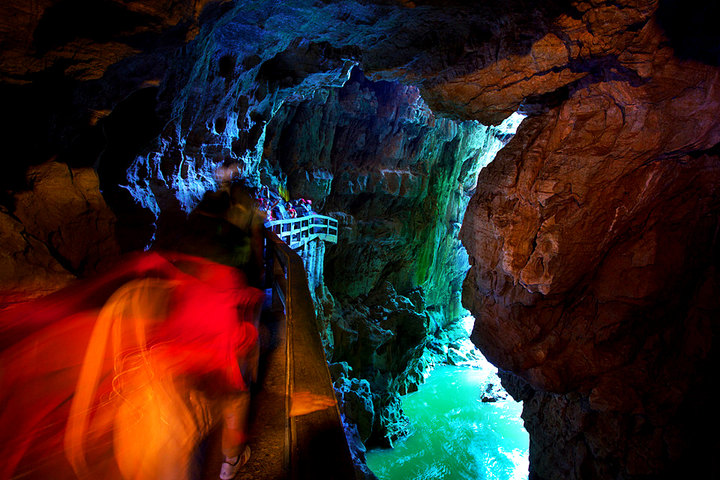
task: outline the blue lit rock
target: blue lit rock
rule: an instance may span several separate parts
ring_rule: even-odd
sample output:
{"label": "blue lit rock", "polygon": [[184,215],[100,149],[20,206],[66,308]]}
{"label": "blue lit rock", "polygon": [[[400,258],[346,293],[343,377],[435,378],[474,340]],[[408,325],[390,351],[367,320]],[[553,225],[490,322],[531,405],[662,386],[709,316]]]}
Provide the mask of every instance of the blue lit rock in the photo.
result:
{"label": "blue lit rock", "polygon": [[367,380],[352,378],[341,376],[335,381],[334,386],[342,406],[342,411],[347,419],[357,425],[359,434],[362,441],[366,442],[371,434],[375,416],[370,386]]}
{"label": "blue lit rock", "polygon": [[367,442],[372,431],[376,420],[373,397],[368,381],[352,378],[352,368],[345,362],[329,363],[333,385],[343,419],[346,435],[355,464],[357,479],[376,480],[375,476],[366,465],[365,455],[366,451],[365,442]]}

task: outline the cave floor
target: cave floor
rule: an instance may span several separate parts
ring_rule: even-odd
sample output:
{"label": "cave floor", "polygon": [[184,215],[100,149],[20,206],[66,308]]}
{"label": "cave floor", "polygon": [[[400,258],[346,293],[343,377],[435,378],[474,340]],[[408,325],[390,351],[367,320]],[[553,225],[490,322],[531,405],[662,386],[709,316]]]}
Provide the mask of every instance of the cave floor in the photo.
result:
{"label": "cave floor", "polygon": [[[261,321],[260,336],[262,353],[258,383],[253,391],[251,404],[250,435],[249,445],[251,449],[251,456],[248,462],[238,473],[234,480],[265,479],[283,479],[289,477],[285,449],[287,419],[286,402],[286,388],[285,319],[284,314],[265,310]],[[223,459],[221,451],[220,428],[215,428],[201,447],[201,474],[199,478],[203,480],[215,480],[219,478],[220,467]]]}

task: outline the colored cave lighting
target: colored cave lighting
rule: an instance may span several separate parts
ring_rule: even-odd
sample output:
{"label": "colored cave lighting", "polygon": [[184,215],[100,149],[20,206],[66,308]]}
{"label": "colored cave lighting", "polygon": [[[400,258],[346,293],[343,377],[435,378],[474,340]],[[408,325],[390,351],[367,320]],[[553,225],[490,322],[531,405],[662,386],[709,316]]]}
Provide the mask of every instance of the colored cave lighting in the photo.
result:
{"label": "colored cave lighting", "polygon": [[137,203],[143,207],[150,209],[157,218],[161,210],[153,189],[153,182],[167,189],[171,189],[179,202],[183,211],[189,213],[195,207],[206,191],[217,189],[217,181],[215,177],[216,166],[207,160],[197,167],[196,162],[183,159],[170,175],[164,175],[160,168],[161,162],[161,154],[152,153],[145,156],[138,156],[127,171],[128,185],[121,186],[128,190]]}
{"label": "colored cave lighting", "polygon": [[[154,163],[150,161],[150,155],[144,157],[139,155],[127,170],[127,175],[128,185],[121,185],[121,187],[127,189],[134,200],[142,207],[150,210],[157,218],[160,213],[160,209],[147,177],[152,178],[151,174],[146,176],[141,175],[141,170],[149,171],[151,167]],[[157,174],[162,178],[162,173],[158,170]]]}
{"label": "colored cave lighting", "polygon": [[482,152],[478,160],[478,167],[481,169],[490,164],[500,150],[505,146],[515,133],[526,116],[518,112],[514,112],[498,126],[484,127],[478,128],[476,135],[476,141],[481,147]]}
{"label": "colored cave lighting", "polygon": [[[183,162],[173,174],[171,184],[176,193],[175,197],[179,200],[183,210],[188,213],[195,207],[206,191],[217,189],[217,182],[215,179],[215,172],[216,166],[211,164],[211,162],[205,162],[198,168],[194,162]],[[187,170],[183,175],[183,169]]]}
{"label": "colored cave lighting", "polygon": [[527,116],[519,112],[514,112],[497,127],[496,127],[499,132],[505,134],[512,134],[514,135],[522,122]]}

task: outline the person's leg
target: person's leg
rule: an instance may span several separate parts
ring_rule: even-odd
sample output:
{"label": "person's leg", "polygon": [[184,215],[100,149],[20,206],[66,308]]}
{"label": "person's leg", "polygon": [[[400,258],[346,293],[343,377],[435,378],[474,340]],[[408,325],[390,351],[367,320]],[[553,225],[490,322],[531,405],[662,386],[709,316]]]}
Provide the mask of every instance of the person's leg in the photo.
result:
{"label": "person's leg", "polygon": [[[241,467],[247,462],[250,456],[250,450],[247,444],[249,429],[249,421],[251,394],[251,386],[256,383],[259,357],[259,342],[256,334],[255,334],[254,343],[244,354],[238,357],[238,363],[246,390],[228,397],[223,403],[222,453],[226,456],[221,469],[220,479],[229,480],[233,478]],[[247,318],[253,326],[256,333],[259,326],[260,311],[262,307],[262,298],[258,298],[255,305],[249,304],[244,307],[252,307],[251,311],[240,311],[240,318]]]}
{"label": "person's leg", "polygon": [[226,457],[234,457],[241,453],[242,449],[247,442],[248,421],[250,402],[250,392],[243,392],[231,400],[227,401],[223,409],[222,451]]}
{"label": "person's leg", "polygon": [[250,392],[242,392],[226,401],[223,407],[222,448],[222,452],[225,458],[221,468],[220,478],[224,480],[230,480],[236,475],[238,471],[248,460],[250,455],[250,451],[247,445],[249,420],[250,400]]}

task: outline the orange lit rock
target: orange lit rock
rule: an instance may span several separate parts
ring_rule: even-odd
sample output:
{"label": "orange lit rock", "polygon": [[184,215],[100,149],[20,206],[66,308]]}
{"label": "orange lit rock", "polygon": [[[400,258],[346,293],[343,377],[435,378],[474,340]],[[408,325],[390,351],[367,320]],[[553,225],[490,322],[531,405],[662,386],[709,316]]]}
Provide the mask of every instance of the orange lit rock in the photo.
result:
{"label": "orange lit rock", "polygon": [[117,260],[119,249],[114,238],[115,217],[107,207],[99,192],[97,176],[92,169],[70,169],[65,165],[51,162],[29,169],[27,178],[32,190],[16,194],[14,211],[0,210],[0,229],[3,253],[0,277],[0,296],[10,298],[41,295],[60,288],[79,275],[84,275],[103,270]]}
{"label": "orange lit rock", "polygon": [[[495,364],[524,378],[532,388],[510,387],[526,402],[525,423],[531,435],[531,465],[541,478],[615,478],[633,475],[657,475],[679,466],[674,459],[691,457],[700,471],[704,468],[692,440],[701,430],[713,428],[689,411],[700,411],[708,400],[691,392],[702,391],[710,377],[694,373],[710,367],[712,356],[699,337],[717,335],[716,315],[720,310],[720,297],[714,296],[720,284],[714,251],[720,195],[720,159],[714,147],[720,142],[720,123],[714,114],[720,107],[720,71],[715,67],[663,56],[665,63],[651,65],[652,76],[643,82],[609,79],[578,86],[561,105],[526,121],[514,139],[480,175],[477,192],[469,206],[461,234],[473,265],[465,282],[464,301],[477,317],[473,338]],[[569,408],[579,408],[585,416],[581,424],[562,420]],[[643,415],[643,427],[633,427],[638,415]],[[585,464],[588,471],[575,470]]]}
{"label": "orange lit rock", "polygon": [[[68,77],[84,80],[101,78],[109,66],[140,52],[137,48],[133,48],[129,45],[131,37],[142,34],[156,35],[185,23],[194,24],[209,0],[197,1],[180,1],[158,0],[138,2],[86,2],[83,10],[83,3],[42,0],[29,3],[10,1],[0,4],[0,31],[3,40],[0,49],[3,59],[0,69],[0,81],[14,83],[24,83],[29,81],[28,75],[65,63]],[[191,39],[194,34],[192,28],[188,30],[187,40]],[[106,38],[114,38],[119,41],[108,42]]]}

